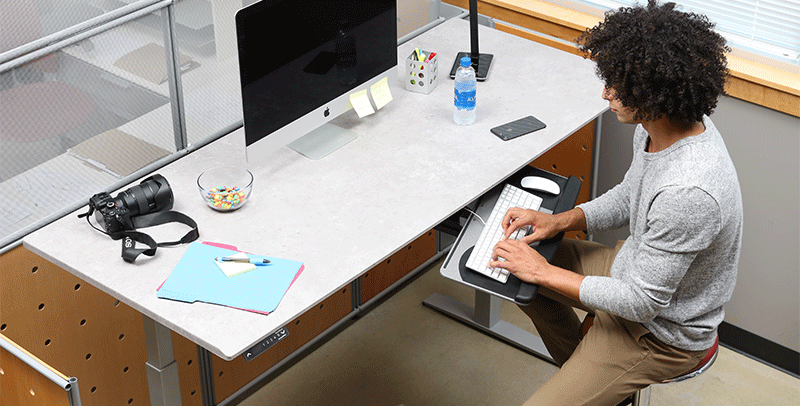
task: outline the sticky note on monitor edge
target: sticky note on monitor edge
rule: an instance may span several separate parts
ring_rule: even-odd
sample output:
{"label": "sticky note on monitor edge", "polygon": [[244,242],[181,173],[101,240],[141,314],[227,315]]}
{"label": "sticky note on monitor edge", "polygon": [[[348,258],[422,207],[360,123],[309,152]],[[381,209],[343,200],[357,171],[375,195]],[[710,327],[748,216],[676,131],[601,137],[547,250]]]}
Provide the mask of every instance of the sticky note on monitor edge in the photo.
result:
{"label": "sticky note on monitor edge", "polygon": [[362,118],[375,112],[370,102],[369,98],[367,94],[367,89],[364,89],[358,92],[350,94],[350,103],[355,110],[359,117]]}
{"label": "sticky note on monitor edge", "polygon": [[392,99],[391,92],[388,85],[388,81],[387,77],[384,77],[370,87],[370,92],[378,110],[388,104]]}

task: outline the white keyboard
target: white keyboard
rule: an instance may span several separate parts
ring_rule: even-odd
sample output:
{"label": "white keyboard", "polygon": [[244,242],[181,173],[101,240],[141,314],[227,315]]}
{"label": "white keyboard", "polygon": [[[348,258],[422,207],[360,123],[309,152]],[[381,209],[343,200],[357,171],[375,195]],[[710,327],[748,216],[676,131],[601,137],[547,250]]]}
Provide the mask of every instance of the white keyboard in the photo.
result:
{"label": "white keyboard", "polygon": [[[509,274],[507,270],[500,268],[491,268],[487,266],[490,261],[494,246],[503,238],[502,220],[510,207],[517,207],[528,209],[539,210],[543,199],[509,184],[506,184],[491,213],[466,263],[466,267],[503,283],[507,281]],[[514,239],[519,239],[527,235],[530,231],[530,226],[525,226],[515,231],[509,238]]]}

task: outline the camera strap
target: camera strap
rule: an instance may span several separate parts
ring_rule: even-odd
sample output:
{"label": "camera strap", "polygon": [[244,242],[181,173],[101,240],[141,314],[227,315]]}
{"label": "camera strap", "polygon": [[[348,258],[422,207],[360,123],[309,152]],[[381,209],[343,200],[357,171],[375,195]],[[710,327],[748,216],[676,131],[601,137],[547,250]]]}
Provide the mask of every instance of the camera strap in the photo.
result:
{"label": "camera strap", "polygon": [[[122,257],[126,262],[133,263],[140,254],[151,256],[155,255],[157,247],[170,246],[178,245],[191,242],[199,238],[199,233],[197,225],[195,221],[184,214],[174,211],[161,211],[135,217],[132,220],[135,229],[144,228],[174,222],[185,224],[192,228],[180,240],[174,241],[157,243],[153,238],[146,234],[139,231],[125,231],[113,233],[109,233],[112,239],[122,239]],[[149,248],[136,248],[136,241],[144,244]]]}
{"label": "camera strap", "polygon": [[[140,254],[151,256],[155,255],[157,247],[162,246],[172,246],[191,242],[199,238],[198,226],[194,220],[182,213],[174,211],[164,211],[156,212],[132,218],[134,230],[129,230],[110,233],[94,226],[89,219],[89,218],[94,209],[90,208],[88,212],[78,216],[85,217],[91,226],[109,236],[114,240],[122,240],[122,257],[126,262],[133,263]],[[165,224],[172,222],[176,222],[184,224],[192,228],[180,240],[174,241],[157,243],[153,238],[146,234],[138,231],[133,231],[136,229]],[[144,244],[149,248],[136,248],[136,242]]]}

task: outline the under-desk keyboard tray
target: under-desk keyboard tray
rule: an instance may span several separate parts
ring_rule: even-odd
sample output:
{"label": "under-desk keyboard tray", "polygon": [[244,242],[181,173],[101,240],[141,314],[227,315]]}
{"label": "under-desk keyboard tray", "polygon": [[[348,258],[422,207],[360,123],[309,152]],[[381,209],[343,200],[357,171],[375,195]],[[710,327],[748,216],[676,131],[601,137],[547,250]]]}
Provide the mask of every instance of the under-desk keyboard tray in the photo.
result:
{"label": "under-desk keyboard tray", "polygon": [[[447,256],[440,271],[443,276],[486,292],[523,305],[529,304],[536,294],[537,286],[520,280],[511,274],[506,283],[502,283],[469,269],[465,266],[467,259],[479,236],[484,224],[474,215],[470,215]],[[540,176],[554,180],[561,188],[561,194],[556,196],[535,191],[531,192],[543,198],[540,211],[551,213],[559,213],[573,208],[581,187],[581,180],[573,176],[567,178],[530,166],[513,175],[481,197],[475,212],[483,218],[487,219],[506,182],[521,188],[520,180],[527,176]],[[563,236],[562,232],[555,237],[541,242],[534,248],[550,262]]]}

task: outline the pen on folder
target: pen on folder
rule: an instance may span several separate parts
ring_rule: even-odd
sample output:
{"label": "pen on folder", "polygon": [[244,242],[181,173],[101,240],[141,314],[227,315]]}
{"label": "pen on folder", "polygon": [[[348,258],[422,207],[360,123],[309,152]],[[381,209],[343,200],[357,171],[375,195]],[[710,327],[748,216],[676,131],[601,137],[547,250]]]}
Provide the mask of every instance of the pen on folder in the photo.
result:
{"label": "pen on folder", "polygon": [[214,261],[221,262],[247,263],[248,263],[260,266],[266,265],[270,263],[270,260],[266,259],[261,260],[245,258],[216,257]]}

